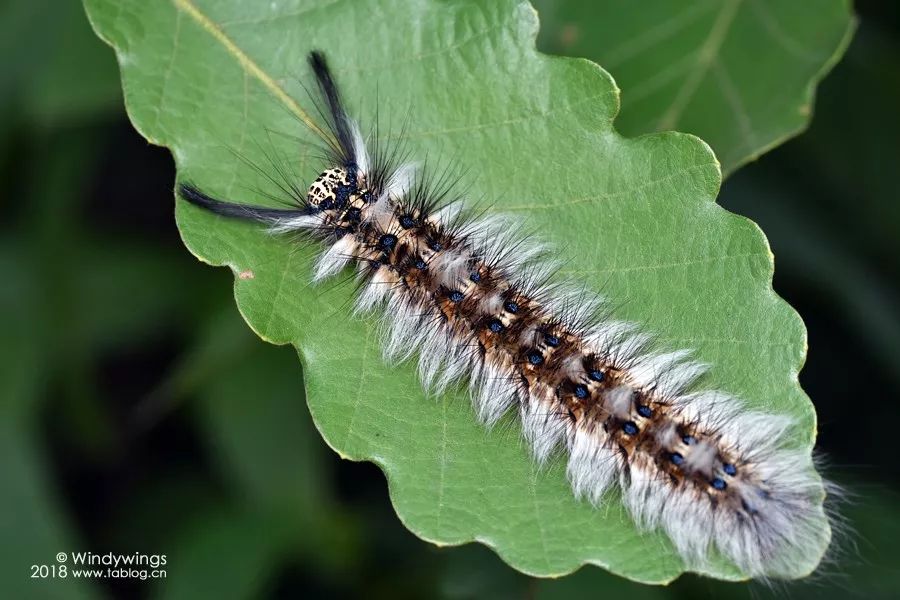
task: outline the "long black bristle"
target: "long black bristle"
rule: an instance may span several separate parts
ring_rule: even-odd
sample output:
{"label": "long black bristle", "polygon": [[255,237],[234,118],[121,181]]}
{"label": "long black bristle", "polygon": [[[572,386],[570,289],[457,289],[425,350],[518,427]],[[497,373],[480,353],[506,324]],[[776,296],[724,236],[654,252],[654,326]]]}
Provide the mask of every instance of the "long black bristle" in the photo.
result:
{"label": "long black bristle", "polygon": [[353,158],[353,144],[348,115],[344,106],[339,89],[333,78],[323,53],[319,51],[313,51],[309,54],[308,61],[315,75],[321,93],[328,105],[330,125],[345,158]]}
{"label": "long black bristle", "polygon": [[220,215],[228,217],[267,222],[309,214],[308,209],[275,209],[264,207],[220,201],[207,195],[189,183],[180,183],[179,188],[179,193],[182,198],[190,203]]}

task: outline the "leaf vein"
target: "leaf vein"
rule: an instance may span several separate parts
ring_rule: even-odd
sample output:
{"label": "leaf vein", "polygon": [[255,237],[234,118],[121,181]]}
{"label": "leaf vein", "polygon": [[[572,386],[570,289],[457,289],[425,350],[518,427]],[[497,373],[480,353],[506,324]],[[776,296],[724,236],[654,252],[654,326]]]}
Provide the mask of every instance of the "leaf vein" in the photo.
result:
{"label": "leaf vein", "polygon": [[658,45],[677,34],[700,18],[715,7],[715,2],[705,5],[699,4],[685,10],[677,17],[665,20],[658,25],[647,29],[623,43],[605,53],[603,63],[604,67],[610,70],[638,55]]}
{"label": "leaf vein", "polygon": [[[558,113],[569,111],[578,106],[591,102],[599,98],[614,94],[608,92],[604,93],[591,95],[556,109],[524,115],[504,120],[482,123],[476,123],[471,125],[433,130],[427,130],[411,133],[406,133],[401,136],[397,136],[397,139],[414,139],[461,133],[511,125],[551,116]],[[390,135],[384,139],[393,139]]]}
{"label": "leaf vein", "polygon": [[181,33],[182,13],[178,12],[176,16],[175,30],[173,35],[172,48],[168,63],[164,72],[161,86],[159,99],[156,105],[155,123],[155,127],[159,129],[161,116],[165,105],[167,92],[171,76],[177,56],[180,37]]}
{"label": "leaf vein", "polygon": [[656,179],[648,180],[641,184],[630,188],[597,195],[585,196],[568,200],[564,202],[548,203],[539,201],[532,203],[517,205],[503,206],[503,211],[524,211],[555,210],[561,207],[597,201],[604,201],[619,197],[631,195],[635,193],[675,179],[695,170],[705,169],[715,165],[715,163],[702,163],[674,171],[669,175]]}
{"label": "leaf vein", "polygon": [[674,128],[705,77],[726,38],[742,0],[732,0],[724,4],[707,37],[702,44],[698,53],[696,68],[685,81],[672,103],[660,119],[657,128],[659,130],[669,130]]}
{"label": "leaf vein", "polygon": [[172,0],[178,9],[186,13],[204,30],[223,46],[227,53],[231,55],[238,63],[241,68],[258,80],[280,101],[309,128],[314,132],[327,140],[330,136],[322,130],[293,98],[278,83],[275,79],[264,70],[225,33],[223,29],[197,8],[191,0]]}
{"label": "leaf vein", "polygon": [[561,273],[580,274],[626,273],[627,272],[644,271],[693,266],[730,260],[765,256],[757,252],[749,252],[747,253],[727,254],[689,260],[651,265],[639,265],[627,267],[612,267],[604,269],[577,270],[561,271]]}

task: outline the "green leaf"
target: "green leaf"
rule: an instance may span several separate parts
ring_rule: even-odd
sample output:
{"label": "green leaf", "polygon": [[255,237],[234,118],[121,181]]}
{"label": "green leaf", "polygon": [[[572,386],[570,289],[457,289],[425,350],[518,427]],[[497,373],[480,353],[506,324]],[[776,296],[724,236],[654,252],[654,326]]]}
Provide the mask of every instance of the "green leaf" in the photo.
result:
{"label": "green leaf", "polygon": [[42,45],[50,44],[46,62],[24,82],[25,99],[24,108],[34,121],[45,126],[57,125],[83,121],[103,115],[114,118],[121,116],[121,88],[116,80],[115,64],[104,52],[103,44],[99,43],[85,22],[82,8],[75,2],[58,3],[39,0],[32,4],[48,4],[40,10],[40,29],[37,35]]}
{"label": "green leaf", "polygon": [[[302,561],[307,568],[312,565],[327,573],[347,569],[358,555],[341,517],[337,515],[318,457],[322,450],[302,403],[303,391],[299,368],[291,351],[252,344],[252,337],[238,321],[233,308],[215,315],[199,333],[197,341],[165,388],[176,395],[192,394],[199,400],[192,406],[206,435],[210,455],[232,493],[226,509],[213,505],[181,528],[172,540],[170,576],[179,582],[160,588],[160,598],[196,597],[200,590],[219,590],[218,596],[255,597],[270,586],[282,563]],[[225,569],[213,559],[223,545],[242,549],[224,558],[232,560]]]}
{"label": "green leaf", "polygon": [[86,543],[80,539],[66,513],[54,481],[44,442],[41,438],[40,420],[47,367],[46,351],[41,346],[40,318],[35,307],[40,305],[40,286],[28,261],[23,259],[23,245],[13,238],[5,238],[0,245],[0,268],[4,273],[4,284],[0,290],[0,310],[6,315],[16,315],[16,319],[8,319],[0,333],[0,457],[0,477],[4,483],[0,489],[0,538],[6,541],[0,548],[0,578],[4,583],[4,593],[16,598],[73,599],[90,599],[98,596],[95,586],[90,582],[68,578],[32,578],[32,565],[58,566],[57,553],[83,550]]}
{"label": "green leaf", "polygon": [[843,55],[856,28],[848,0],[816,0],[812,2],[785,2],[777,0],[697,0],[690,2],[655,0],[642,2],[639,11],[630,0],[583,2],[576,0],[536,0],[542,23],[539,47],[548,51],[592,58],[608,69],[622,89],[622,112],[616,124],[626,136],[675,129],[695,134],[707,141],[715,151],[726,175],[805,129],[811,117],[815,87]]}
{"label": "green leaf", "polygon": [[155,598],[167,600],[192,599],[202,597],[227,598],[248,598],[265,597],[265,591],[271,587],[277,556],[277,544],[273,542],[272,532],[277,530],[277,525],[254,513],[231,511],[217,507],[208,507],[170,542],[173,551],[167,551],[166,582],[156,588]]}
{"label": "green leaf", "polygon": [[[317,565],[319,572],[332,573],[349,569],[359,555],[353,519],[338,509],[321,457],[327,449],[316,436],[311,420],[303,405],[303,380],[293,352],[286,348],[275,348],[248,343],[254,340],[230,306],[226,314],[217,314],[210,324],[217,329],[201,332],[200,342],[184,364],[185,374],[180,380],[192,379],[186,371],[193,371],[198,384],[202,384],[196,409],[216,462],[250,508],[265,515],[278,529],[271,537],[288,546],[291,554],[302,553],[307,564]],[[221,352],[223,346],[230,349],[231,356],[217,361],[217,370],[203,374],[203,363]],[[265,382],[265,393],[259,394],[260,382]]]}
{"label": "green leaf", "polygon": [[94,118],[120,106],[122,92],[116,78],[115,65],[85,21],[82,10],[78,3],[49,0],[30,0],[26,2],[7,2],[0,6],[0,109],[0,132],[16,122],[25,121],[46,127],[69,124]]}
{"label": "green leaf", "polygon": [[[743,396],[751,407],[797,416],[796,445],[808,449],[813,444],[815,415],[796,378],[805,350],[802,320],[771,290],[773,262],[763,235],[753,223],[724,211],[713,202],[720,182],[718,163],[706,145],[693,136],[671,133],[625,140],[612,129],[619,98],[611,77],[588,61],[544,57],[534,50],[537,20],[529,4],[511,0],[264,3],[186,0],[163,2],[87,0],[94,29],[117,50],[130,119],[148,140],[171,147],[182,178],[232,200],[261,201],[253,188],[274,191],[263,176],[234,156],[230,148],[262,166],[273,151],[290,158],[303,183],[323,168],[314,158],[315,148],[266,131],[283,132],[311,142],[314,136],[298,122],[307,118],[304,57],[311,48],[325,49],[352,105],[372,116],[377,98],[382,124],[392,123],[414,156],[449,157],[469,172],[470,196],[490,198],[494,210],[522,215],[567,257],[569,274],[615,300],[617,316],[639,321],[673,347],[693,347],[700,359],[712,363],[711,384]],[[477,423],[463,390],[434,399],[423,395],[412,365],[388,366],[381,359],[377,320],[351,316],[351,274],[317,288],[310,285],[315,248],[269,235],[256,225],[220,219],[179,201],[175,212],[185,244],[204,262],[229,266],[236,275],[234,291],[239,309],[251,327],[267,342],[296,345],[303,363],[308,404],[322,437],[344,458],[375,461],[385,471],[398,517],[416,534],[439,545],[481,540],[517,569],[536,575],[561,575],[589,562],[638,581],[669,582],[685,568],[662,533],[639,534],[615,497],[599,510],[573,498],[560,461],[542,469],[534,466],[514,424],[487,432]],[[814,568],[824,548],[811,548],[795,562],[798,576]],[[740,575],[721,560],[707,571],[717,577],[736,578]]]}

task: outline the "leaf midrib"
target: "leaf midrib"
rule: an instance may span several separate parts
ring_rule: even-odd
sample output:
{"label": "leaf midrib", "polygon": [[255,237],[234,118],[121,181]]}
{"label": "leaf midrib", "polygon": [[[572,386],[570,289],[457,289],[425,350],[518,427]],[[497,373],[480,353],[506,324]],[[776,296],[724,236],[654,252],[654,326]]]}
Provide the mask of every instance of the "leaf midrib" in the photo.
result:
{"label": "leaf midrib", "polygon": [[172,0],[175,8],[186,14],[191,18],[205,31],[209,34],[224,48],[227,53],[235,59],[243,71],[256,79],[292,113],[300,119],[316,134],[326,139],[330,139],[330,135],[323,131],[291,95],[268,73],[230,38],[218,24],[205,14],[190,0]]}

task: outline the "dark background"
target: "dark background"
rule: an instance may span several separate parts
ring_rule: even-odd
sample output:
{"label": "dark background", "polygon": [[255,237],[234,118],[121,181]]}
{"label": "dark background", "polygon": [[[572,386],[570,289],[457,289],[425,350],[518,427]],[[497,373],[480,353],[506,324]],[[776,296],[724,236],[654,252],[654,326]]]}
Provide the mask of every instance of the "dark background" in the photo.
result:
{"label": "dark background", "polygon": [[[540,581],[515,573],[484,547],[436,548],[407,532],[392,512],[383,476],[374,465],[343,462],[320,441],[304,408],[300,366],[291,349],[265,346],[241,323],[231,296],[232,273],[199,264],[182,246],[173,220],[173,164],[167,150],[150,146],[131,127],[124,112],[113,53],[94,38],[78,3],[20,0],[0,8],[0,168],[4,216],[0,228],[0,315],[0,594],[4,597],[204,596],[531,597],[716,597],[817,596],[900,597],[900,469],[894,423],[900,423],[900,210],[895,177],[900,166],[900,57],[897,4],[873,1],[856,4],[861,24],[846,56],[820,86],[810,130],[739,171],[724,183],[721,204],[760,223],[776,255],[775,289],[804,317],[809,333],[809,357],[800,379],[820,414],[819,448],[831,461],[828,473],[850,491],[842,549],[814,580],[769,590],[761,585],[727,584],[686,575],[665,589],[630,584],[591,566],[558,581]],[[151,581],[32,581],[22,557],[52,565],[57,551],[166,553],[169,563],[164,588]]]}

